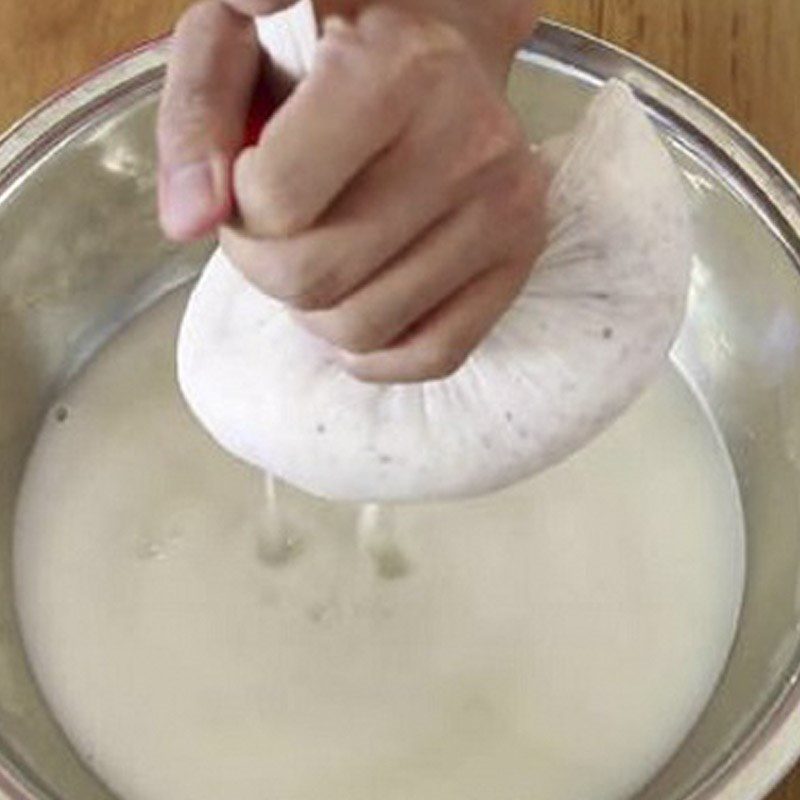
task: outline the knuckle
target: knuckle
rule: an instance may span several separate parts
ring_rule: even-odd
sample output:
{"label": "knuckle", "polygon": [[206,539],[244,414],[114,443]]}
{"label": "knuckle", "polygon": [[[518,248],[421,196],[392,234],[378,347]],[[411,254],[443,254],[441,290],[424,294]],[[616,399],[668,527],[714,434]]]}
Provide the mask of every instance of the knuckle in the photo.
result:
{"label": "knuckle", "polygon": [[223,228],[220,239],[221,246],[224,253],[249,282],[256,286],[263,292],[278,300],[282,300],[296,290],[291,271],[286,269],[286,259],[271,243],[253,238],[244,233],[234,232]]}
{"label": "knuckle", "polygon": [[542,185],[538,175],[530,169],[520,168],[512,175],[502,194],[502,212],[509,223],[514,226],[529,223],[535,219],[540,211],[542,195]]}
{"label": "knuckle", "polygon": [[222,249],[231,261],[248,280],[267,294],[301,312],[310,311],[326,311],[334,307],[343,292],[345,277],[335,263],[320,256],[319,249],[302,242],[273,241],[253,238],[247,235],[223,227],[220,237]]}
{"label": "knuckle", "polygon": [[261,282],[268,294],[279,300],[295,307],[300,307],[311,290],[312,282],[303,269],[294,264],[273,258],[268,262],[262,262],[258,267],[258,271],[262,278]]}
{"label": "knuckle", "polygon": [[339,295],[340,281],[337,272],[327,269],[314,276],[310,276],[310,269],[298,271],[293,280],[294,285],[284,298],[287,303],[299,311],[327,311],[334,307]]}
{"label": "knuckle", "polygon": [[509,156],[520,145],[522,135],[519,124],[510,111],[498,100],[491,98],[480,104],[474,113],[472,135],[466,139],[465,147],[475,170],[479,170]]}
{"label": "knuckle", "polygon": [[439,74],[450,65],[470,53],[470,49],[466,39],[456,28],[426,15],[405,9],[399,9],[383,5],[375,5],[362,12],[361,23],[365,28],[379,28],[388,34],[388,46],[382,49],[382,56],[385,60],[384,75],[392,83],[406,88],[409,83],[419,83]]}
{"label": "knuckle", "polygon": [[466,42],[457,31],[441,23],[428,23],[420,26],[415,34],[410,34],[402,52],[403,75],[421,87],[443,86],[452,82],[450,79],[465,71],[463,62],[468,55],[468,48]]}
{"label": "knuckle", "polygon": [[397,53],[404,61],[416,64],[436,64],[452,62],[467,54],[469,48],[466,39],[455,27],[430,17],[406,11],[397,11],[394,27],[395,36],[398,44]]}
{"label": "knuckle", "polygon": [[531,249],[527,242],[539,239],[539,233],[544,227],[544,185],[536,172],[529,169],[516,158],[505,167],[499,177],[479,199],[477,212],[481,221],[481,226],[493,231],[490,241],[494,242],[498,257],[509,251],[515,251],[521,248],[527,251]]}
{"label": "knuckle", "polygon": [[454,153],[448,183],[455,187],[461,186],[466,182],[468,186],[475,178],[484,175],[490,177],[491,183],[497,183],[506,162],[508,162],[524,140],[519,124],[511,112],[496,98],[482,98],[473,105],[472,112],[465,117],[463,123],[463,134],[457,138],[459,145]]}
{"label": "knuckle", "polygon": [[[314,69],[332,84],[358,86],[357,99],[362,116],[379,124],[390,124],[407,115],[430,90],[449,65],[471,51],[464,37],[453,27],[417,14],[380,5],[366,8],[354,24],[343,23],[326,32],[318,46]],[[360,78],[364,74],[370,74],[374,78],[366,82]],[[381,31],[379,36],[374,35],[377,28]]]}
{"label": "knuckle", "polygon": [[237,159],[234,169],[234,193],[242,216],[245,222],[247,229],[256,234],[262,234],[262,220],[269,219],[270,205],[264,190],[254,178],[255,166],[252,162],[255,157],[253,150],[247,150]]}
{"label": "knuckle", "polygon": [[375,84],[374,88],[365,95],[364,117],[373,120],[376,124],[388,130],[392,129],[411,113],[420,90],[420,83],[412,69],[404,72],[395,71],[391,72],[387,70],[383,81]]}
{"label": "knuckle", "polygon": [[337,281],[328,271],[318,274],[303,261],[295,262],[269,255],[255,263],[236,265],[269,295],[299,311],[317,311],[329,309],[335,301]]}
{"label": "knuckle", "polygon": [[314,70],[332,73],[336,76],[350,73],[354,68],[355,57],[359,52],[359,41],[354,31],[349,25],[342,29],[327,29],[317,45],[314,64]]}
{"label": "knuckle", "polygon": [[297,234],[305,228],[309,221],[297,202],[292,199],[286,187],[281,191],[276,189],[275,185],[280,183],[279,179],[272,179],[257,167],[255,152],[251,150],[246,152],[237,160],[234,170],[234,186],[237,202],[248,229],[257,235],[281,239],[287,239]]}
{"label": "knuckle", "polygon": [[251,283],[269,295],[274,296],[272,287],[273,265],[270,251],[245,235],[234,233],[224,227],[220,234],[220,243],[222,251],[241,274]]}
{"label": "knuckle", "polygon": [[253,206],[261,206],[262,230],[264,234],[277,238],[285,239],[295,235],[305,228],[308,221],[300,209],[287,198],[279,200],[279,194],[269,191],[268,187],[262,187],[260,199],[258,190],[251,192],[251,202]]}
{"label": "knuckle", "polygon": [[391,382],[391,377],[379,377],[369,359],[357,356],[352,356],[349,358],[340,360],[341,367],[354,378],[365,383],[386,383]]}
{"label": "knuckle", "polygon": [[332,344],[350,353],[357,354],[367,354],[380,348],[383,342],[379,327],[365,312],[351,310],[338,310],[330,315],[326,329],[327,337]]}
{"label": "knuckle", "polygon": [[276,285],[280,294],[280,299],[294,306],[300,306],[304,304],[304,300],[312,295],[315,282],[314,278],[303,259],[294,259],[280,263],[276,263],[273,268]]}
{"label": "knuckle", "polygon": [[418,361],[418,372],[420,379],[429,380],[443,379],[455,373],[464,363],[468,355],[468,349],[451,337],[441,336],[430,340],[420,349]]}
{"label": "knuckle", "polygon": [[[390,125],[405,113],[416,93],[415,89],[419,84],[416,65],[405,63],[393,56],[368,51],[356,40],[350,41],[342,37],[335,37],[321,47],[315,64],[331,86],[349,86],[359,110],[358,116],[380,126]],[[367,81],[363,80],[364,73],[374,77]]]}

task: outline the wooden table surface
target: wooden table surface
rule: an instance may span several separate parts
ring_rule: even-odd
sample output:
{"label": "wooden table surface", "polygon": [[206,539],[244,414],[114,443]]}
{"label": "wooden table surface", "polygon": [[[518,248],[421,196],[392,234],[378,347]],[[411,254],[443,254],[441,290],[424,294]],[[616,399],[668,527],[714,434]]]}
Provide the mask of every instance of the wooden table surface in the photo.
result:
{"label": "wooden table surface", "polygon": [[[796,0],[541,0],[546,14],[595,33],[650,59],[701,91],[752,131],[794,174],[800,176],[800,108],[796,87],[800,85],[800,2]],[[167,31],[190,0],[0,0],[0,121],[0,131],[57,88],[124,49]],[[800,767],[769,799],[800,800]]]}

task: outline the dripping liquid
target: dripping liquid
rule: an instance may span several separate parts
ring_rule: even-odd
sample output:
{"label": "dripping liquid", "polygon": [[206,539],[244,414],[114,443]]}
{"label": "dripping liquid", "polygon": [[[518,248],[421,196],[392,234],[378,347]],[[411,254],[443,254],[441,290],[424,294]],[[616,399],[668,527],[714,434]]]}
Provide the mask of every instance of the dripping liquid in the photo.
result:
{"label": "dripping liquid", "polygon": [[[378,576],[386,580],[394,580],[404,577],[410,572],[411,564],[408,557],[400,545],[396,528],[396,513],[393,507],[374,503],[365,503],[356,507],[354,523],[355,533],[360,550],[370,559]],[[288,491],[281,481],[267,473],[264,478],[264,496],[256,526],[257,552],[260,559],[269,566],[283,566],[294,560],[303,550],[303,540],[293,525],[286,511],[290,500]]]}

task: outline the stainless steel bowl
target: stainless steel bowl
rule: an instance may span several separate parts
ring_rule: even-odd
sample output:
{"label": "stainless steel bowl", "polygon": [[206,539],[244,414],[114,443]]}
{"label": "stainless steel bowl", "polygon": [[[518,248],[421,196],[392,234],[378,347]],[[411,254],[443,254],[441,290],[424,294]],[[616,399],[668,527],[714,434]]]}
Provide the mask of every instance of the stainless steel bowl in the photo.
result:
{"label": "stainless steel bowl", "polygon": [[[674,355],[706,399],[726,439],[737,472],[747,524],[748,580],[741,626],[729,667],[704,717],[670,764],[639,800],[753,800],[764,797],[800,753],[800,275],[800,193],[786,173],[742,131],[696,95],[649,66],[601,42],[562,27],[547,24],[518,58],[510,93],[534,139],[569,128],[601,81],[615,75],[632,85],[657,122],[684,169],[691,187],[698,233],[697,256],[688,321]],[[161,84],[167,45],[157,42],[120,59],[36,111],[0,141],[0,543],[0,796],[21,799],[99,800],[110,795],[73,752],[49,714],[28,672],[16,626],[10,560],[15,499],[27,455],[53,394],[113,331],[172,287],[194,277],[211,244],[178,249],[162,240],[155,221],[152,129],[156,100]]]}

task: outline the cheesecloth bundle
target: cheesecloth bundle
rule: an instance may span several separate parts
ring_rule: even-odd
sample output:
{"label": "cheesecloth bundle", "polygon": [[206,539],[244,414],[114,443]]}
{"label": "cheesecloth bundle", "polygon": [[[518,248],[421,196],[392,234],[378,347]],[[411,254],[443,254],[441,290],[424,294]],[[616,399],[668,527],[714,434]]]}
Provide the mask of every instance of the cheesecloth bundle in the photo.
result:
{"label": "cheesecloth bundle", "polygon": [[[596,95],[578,128],[568,138],[544,144],[538,152],[549,164],[553,175],[546,201],[547,242],[522,292],[491,333],[455,374],[443,380],[418,384],[378,385],[359,382],[331,360],[322,344],[295,323],[283,305],[256,290],[218,250],[203,273],[189,301],[178,340],[179,384],[192,411],[214,438],[233,454],[311,493],[330,498],[367,501],[412,501],[473,495],[503,487],[563,459],[603,430],[637,397],[662,366],[682,322],[691,264],[690,220],[679,172],[628,87],[612,81]],[[304,4],[259,22],[260,35],[273,56],[296,74],[307,70],[314,49],[309,6]]]}

